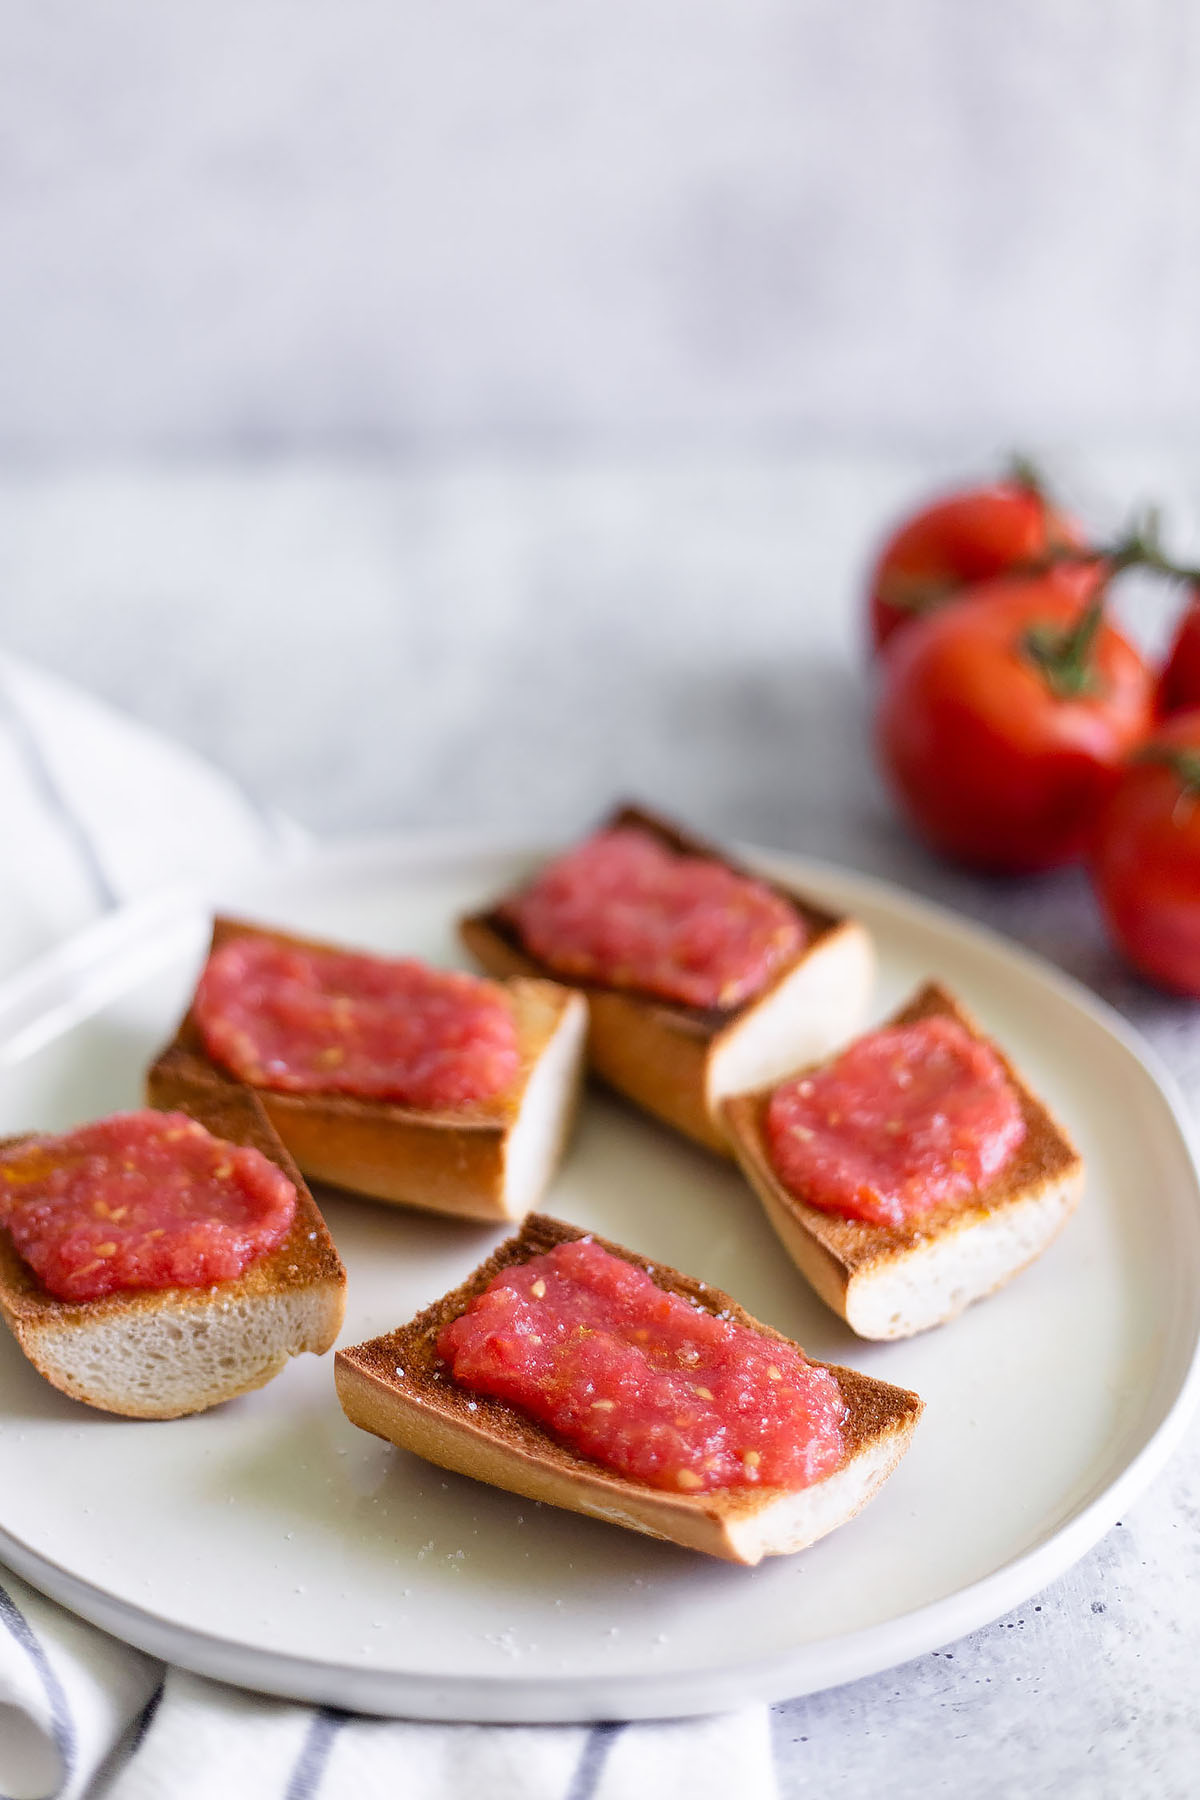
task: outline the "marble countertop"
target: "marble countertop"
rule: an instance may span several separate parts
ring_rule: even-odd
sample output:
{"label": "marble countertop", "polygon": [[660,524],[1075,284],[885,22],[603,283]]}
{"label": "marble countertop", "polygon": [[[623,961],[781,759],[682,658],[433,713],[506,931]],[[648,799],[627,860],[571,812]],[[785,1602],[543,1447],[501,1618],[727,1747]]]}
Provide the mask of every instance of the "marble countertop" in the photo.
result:
{"label": "marble countertop", "polygon": [[[872,537],[893,510],[954,470],[948,459],[781,454],[634,463],[280,464],[0,474],[0,641],[184,739],[231,770],[258,795],[322,832],[463,823],[535,833],[571,829],[619,793],[640,794],[706,829],[880,873],[1007,931],[1094,986],[1147,1033],[1200,1107],[1200,1014],[1142,988],[1112,957],[1081,875],[992,885],[935,864],[899,828],[872,768],[856,588]],[[900,1669],[774,1709],[783,1793],[896,1797],[925,1793],[1169,1796],[1191,1794],[1200,1716],[1200,1426],[1195,1424],[1168,1469],[1073,1572],[994,1625]],[[1194,546],[1200,453],[1154,448],[1075,455],[1063,469],[1066,488],[1102,523],[1152,494],[1165,500],[1183,550]],[[1139,633],[1161,640],[1162,603],[1135,592],[1126,603]]]}

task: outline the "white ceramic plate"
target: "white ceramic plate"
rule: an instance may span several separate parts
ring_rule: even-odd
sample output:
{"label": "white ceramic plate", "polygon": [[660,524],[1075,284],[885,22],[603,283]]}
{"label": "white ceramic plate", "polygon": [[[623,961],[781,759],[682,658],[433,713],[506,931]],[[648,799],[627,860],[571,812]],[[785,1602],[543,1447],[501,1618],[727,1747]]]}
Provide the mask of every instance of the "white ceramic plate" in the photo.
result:
{"label": "white ceramic plate", "polygon": [[[614,1719],[699,1712],[816,1690],[887,1667],[953,1639],[1022,1601],[1084,1553],[1159,1466],[1179,1435],[1196,1382],[1200,1311],[1200,1191],[1178,1109],[1131,1031],[1079,987],[997,938],[884,885],[777,857],[770,866],[871,926],[882,954],[877,1013],[935,971],[982,1017],[1073,1131],[1089,1163],[1087,1198],[1062,1238],[1034,1268],[953,1325],[903,1344],[862,1344],[807,1291],[736,1172],[614,1101],[595,1093],[545,1208],[717,1284],[815,1353],[919,1390],[928,1406],[907,1460],[866,1513],[809,1551],[746,1571],[448,1476],[348,1426],[335,1402],[331,1359],[301,1358],[268,1388],[203,1416],[169,1423],[120,1422],[62,1398],[0,1336],[0,1555],[32,1583],[118,1635],[161,1656],[233,1682],[364,1711],[499,1721]],[[201,905],[179,899],[108,921],[0,994],[0,1131],[59,1127],[137,1102],[141,1069],[183,1008],[207,930]],[[221,900],[266,919],[366,945],[457,961],[450,920],[509,882],[524,860],[508,851],[444,842],[343,848]],[[347,1343],[394,1326],[462,1277],[504,1234],[330,1195],[326,1214],[350,1273]]]}

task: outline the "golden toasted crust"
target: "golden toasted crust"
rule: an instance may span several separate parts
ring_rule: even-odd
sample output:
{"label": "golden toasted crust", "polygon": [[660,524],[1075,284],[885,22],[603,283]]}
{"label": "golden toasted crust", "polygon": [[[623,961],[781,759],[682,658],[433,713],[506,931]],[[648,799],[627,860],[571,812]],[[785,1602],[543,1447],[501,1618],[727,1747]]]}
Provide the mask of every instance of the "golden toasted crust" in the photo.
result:
{"label": "golden toasted crust", "polygon": [[[435,1112],[349,1095],[284,1093],[257,1086],[253,1090],[284,1144],[309,1177],[379,1199],[467,1217],[505,1220],[514,1217],[507,1198],[508,1154],[524,1096],[539,1059],[575,1001],[569,989],[546,980],[509,983],[517,1024],[522,1069],[515,1085],[500,1095],[456,1111]],[[147,1073],[147,1091],[152,1103],[172,1081],[205,1079],[232,1089],[246,1085],[209,1056],[190,1007],[171,1042],[158,1055]],[[243,921],[218,916],[213,925],[212,950],[235,937],[255,937],[293,948],[332,951],[345,948]],[[573,1094],[560,1124],[564,1136],[573,1114]]]}
{"label": "golden toasted crust", "polygon": [[[784,1335],[754,1319],[723,1292],[563,1222],[533,1213],[516,1236],[508,1240],[463,1283],[400,1329],[336,1353],[335,1372],[342,1404],[351,1420],[434,1461],[522,1493],[604,1518],[732,1560],[748,1560],[737,1541],[736,1527],[780,1502],[787,1490],[746,1487],[692,1495],[670,1493],[608,1470],[571,1450],[506,1402],[455,1385],[437,1355],[436,1344],[443,1327],[462,1313],[500,1271],[584,1236],[649,1274],[659,1287],[777,1341],[791,1344]],[[917,1395],[836,1365],[820,1364],[836,1376],[848,1409],[841,1474],[867,1451],[886,1444],[895,1449],[879,1479],[898,1461],[923,1407]],[[874,1491],[875,1482],[846,1510],[845,1518]]]}
{"label": "golden toasted crust", "polygon": [[[7,1233],[0,1229],[0,1315],[19,1338],[24,1327],[90,1328],[98,1321],[158,1311],[167,1293],[174,1307],[201,1310],[212,1307],[214,1291],[223,1299],[260,1297],[319,1284],[331,1284],[344,1290],[346,1275],[332,1239],[300,1173],[250,1092],[236,1087],[230,1091],[183,1078],[169,1091],[165,1084],[159,1109],[184,1111],[215,1135],[240,1146],[255,1148],[281,1169],[297,1190],[297,1208],[287,1237],[272,1251],[253,1262],[239,1278],[213,1287],[121,1291],[86,1303],[61,1300],[48,1293],[14,1248]],[[33,1134],[0,1141],[0,1151],[16,1147]]]}
{"label": "golden toasted crust", "polygon": [[708,1097],[711,1058],[720,1041],[762,1007],[799,968],[849,924],[727,855],[722,849],[635,804],[620,805],[595,828],[599,831],[631,825],[650,834],[676,853],[709,859],[772,889],[799,918],[807,935],[801,950],[776,972],[762,991],[737,1005],[721,1008],[695,1007],[597,981],[583,981],[561,975],[530,952],[505,914],[503,901],[459,921],[461,941],[486,971],[497,976],[527,975],[563,981],[585,995],[589,1009],[589,1061],[596,1075],[648,1111],[720,1155],[729,1155],[729,1145]]}
{"label": "golden toasted crust", "polygon": [[297,1207],[289,1234],[276,1249],[255,1260],[239,1278],[198,1289],[182,1287],[120,1292],[86,1302],[64,1302],[47,1293],[14,1248],[7,1233],[0,1231],[0,1312],[29,1361],[47,1381],[67,1395],[104,1411],[139,1419],[167,1419],[198,1412],[262,1386],[280,1372],[290,1358],[306,1351],[320,1354],[332,1347],[344,1317],[346,1276],[328,1232],[300,1176],[252,1094],[244,1090],[229,1091],[183,1078],[164,1088],[163,1106],[185,1112],[225,1140],[258,1150],[277,1165],[297,1189]]}
{"label": "golden toasted crust", "polygon": [[[1046,1191],[1070,1188],[1069,1211],[1075,1200],[1084,1165],[1067,1134],[1019,1075],[1012,1063],[944,987],[929,981],[887,1023],[898,1026],[937,1016],[953,1019],[997,1055],[1017,1095],[1026,1129],[1025,1139],[1000,1173],[965,1205],[949,1203],[902,1225],[878,1225],[848,1218],[810,1206],[781,1182],[769,1155],[764,1118],[774,1087],[726,1099],[723,1111],[737,1159],[799,1266],[828,1304],[853,1323],[846,1305],[851,1287],[915,1255],[926,1253],[931,1245],[998,1218]],[[1032,1258],[1028,1257],[1005,1272],[1005,1280]]]}

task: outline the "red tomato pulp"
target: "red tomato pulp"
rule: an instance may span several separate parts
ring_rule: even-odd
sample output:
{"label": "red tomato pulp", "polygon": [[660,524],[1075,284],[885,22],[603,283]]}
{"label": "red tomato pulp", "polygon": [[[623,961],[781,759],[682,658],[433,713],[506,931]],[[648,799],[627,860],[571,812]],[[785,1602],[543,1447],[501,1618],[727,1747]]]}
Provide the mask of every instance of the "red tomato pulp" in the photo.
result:
{"label": "red tomato pulp", "polygon": [[1019,1099],[995,1053],[952,1019],[937,1016],[864,1035],[828,1065],[780,1085],[767,1104],[766,1131],[772,1163],[784,1184],[801,1199],[819,1209],[880,1225],[902,1225],[948,1202],[966,1201],[1002,1169],[1026,1135]]}
{"label": "red tomato pulp", "polygon": [[0,1224],[7,1228],[16,1249],[52,1295],[67,1301],[91,1301],[118,1290],[205,1286],[231,1280],[285,1238],[293,1220],[298,1195],[291,1181],[259,1151],[225,1142],[183,1114],[146,1111],[112,1116],[59,1137],[33,1136],[0,1153]]}
{"label": "red tomato pulp", "polygon": [[211,955],[197,989],[193,1012],[209,1054],[246,1082],[272,1090],[305,1093],[337,1093],[396,1102],[417,1108],[454,1110],[494,1096],[511,1086],[521,1069],[516,1022],[504,988],[468,974],[428,968],[416,961],[290,946],[248,934],[230,939]]}
{"label": "red tomato pulp", "polygon": [[658,1488],[686,1492],[755,1485],[801,1488],[835,1469],[843,1458],[846,1408],[836,1377],[787,1344],[710,1313],[663,1289],[640,1269],[584,1238],[505,1270],[439,1337],[438,1349],[458,1383],[509,1402],[589,1459]]}
{"label": "red tomato pulp", "polygon": [[644,829],[628,826],[602,831],[544,867],[527,890],[506,904],[504,911],[529,950],[555,972],[567,978],[642,991],[699,1008],[732,1007],[760,992],[779,968],[803,947],[807,930],[795,907],[768,885],[709,858],[678,854]]}

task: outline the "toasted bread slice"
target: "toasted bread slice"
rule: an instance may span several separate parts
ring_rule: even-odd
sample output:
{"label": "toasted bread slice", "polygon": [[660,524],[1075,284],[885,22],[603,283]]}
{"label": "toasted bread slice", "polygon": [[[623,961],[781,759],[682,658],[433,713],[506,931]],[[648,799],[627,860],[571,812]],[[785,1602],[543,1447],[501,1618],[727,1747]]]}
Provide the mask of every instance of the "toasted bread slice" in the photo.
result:
{"label": "toasted bread slice", "polygon": [[[493,1099],[454,1112],[434,1112],[349,1095],[284,1093],[258,1087],[253,1090],[286,1147],[307,1176],[374,1198],[482,1220],[518,1221],[541,1197],[561,1155],[575,1113],[582,1069],[587,1009],[569,988],[547,981],[522,979],[506,983],[515,1009],[522,1064],[517,1085]],[[158,1095],[181,1077],[231,1088],[244,1085],[209,1056],[190,1009],[175,1036],[147,1071],[147,1093],[152,1104],[161,1104]],[[255,936],[298,948],[328,950],[334,946],[229,918],[217,918],[213,926],[212,949],[234,937]]]}
{"label": "toasted bread slice", "polygon": [[[85,1302],[62,1301],[49,1294],[0,1228],[0,1313],[29,1359],[52,1386],[96,1408],[130,1417],[164,1419],[201,1411],[267,1383],[297,1354],[326,1352],[335,1340],[344,1316],[346,1275],[327,1228],[300,1175],[251,1092],[192,1083],[184,1076],[161,1091],[161,1108],[186,1112],[218,1137],[256,1149],[280,1167],[297,1188],[298,1202],[292,1227],[280,1246],[253,1262],[239,1278],[210,1287],[128,1290]],[[10,1138],[0,1147],[8,1148],[23,1140]]]}
{"label": "toasted bread slice", "polygon": [[[570,982],[587,997],[589,1013],[588,1056],[593,1072],[638,1105],[712,1150],[731,1154],[719,1109],[723,1097],[777,1080],[800,1063],[820,1058],[857,1029],[865,1015],[875,971],[872,939],[860,923],[831,914],[777,882],[766,881],[797,913],[807,930],[807,943],[756,997],[727,1008],[700,1008],[598,983]],[[459,922],[461,939],[485,970],[500,976],[526,975],[565,980],[528,951],[498,903]],[[765,880],[715,847],[638,806],[619,807],[598,829],[632,826],[651,833],[674,852],[719,861],[737,873]]]}
{"label": "toasted bread slice", "polygon": [[[1065,1133],[995,1044],[990,1044],[1017,1092],[1026,1128],[1025,1140],[997,1176],[966,1205],[946,1204],[908,1225],[882,1227],[811,1207],[783,1184],[770,1161],[763,1118],[772,1088],[728,1099],[724,1111],[736,1156],[788,1252],[819,1295],[865,1339],[899,1339],[950,1320],[975,1301],[1000,1287],[1039,1256],[1060,1230],[1078,1202],[1083,1186],[1083,1161]],[[977,1025],[943,987],[929,982],[889,1022],[902,1025],[939,1014],[955,1020],[976,1038],[990,1043]]]}
{"label": "toasted bread slice", "polygon": [[[571,1450],[506,1402],[455,1385],[436,1355],[437,1336],[502,1270],[585,1235],[579,1228],[533,1214],[517,1236],[507,1241],[460,1286],[399,1330],[336,1353],[335,1370],[339,1399],[352,1423],[444,1467],[523,1495],[742,1564],[755,1565],[763,1556],[799,1550],[853,1517],[900,1462],[923,1407],[918,1395],[831,1364],[848,1408],[845,1459],[835,1471],[802,1490],[742,1487],[691,1495],[671,1493],[611,1471]],[[601,1247],[646,1271],[658,1286],[780,1342],[791,1341],[754,1319],[724,1294],[660,1264],[652,1265],[628,1250],[595,1236]]]}

